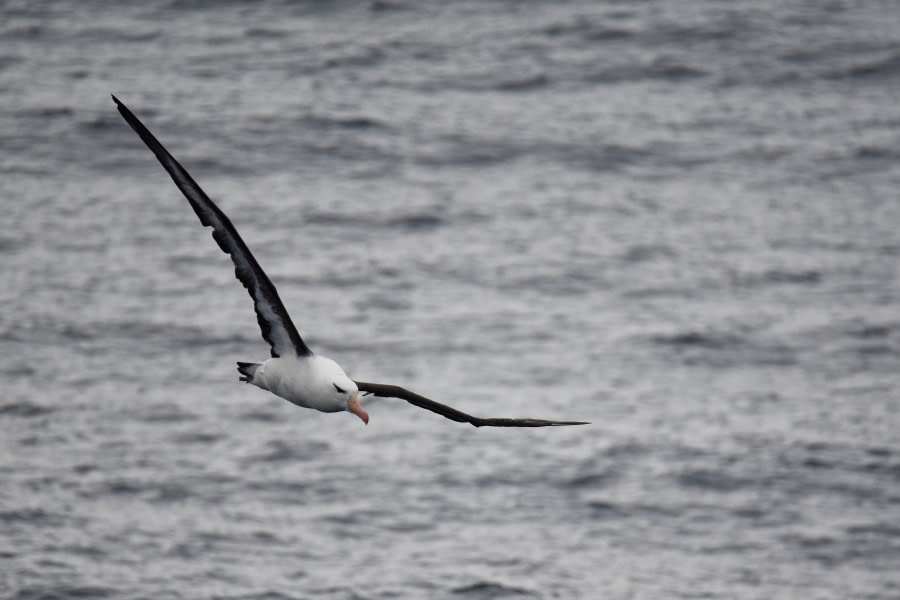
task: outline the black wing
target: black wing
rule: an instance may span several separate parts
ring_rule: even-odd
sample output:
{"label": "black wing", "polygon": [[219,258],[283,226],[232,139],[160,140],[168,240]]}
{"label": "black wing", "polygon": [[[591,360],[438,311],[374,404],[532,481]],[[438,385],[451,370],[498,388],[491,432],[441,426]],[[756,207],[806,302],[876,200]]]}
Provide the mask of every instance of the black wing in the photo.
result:
{"label": "black wing", "polygon": [[187,199],[203,225],[213,228],[213,237],[221,249],[232,257],[236,276],[251,295],[263,338],[270,344],[272,357],[294,354],[301,356],[312,355],[311,351],[304,343],[279,297],[275,288],[250,251],[228,218],[213,202],[186,171],[126,106],[113,96],[114,101],[123,117],[155,155]]}
{"label": "black wing", "polygon": [[536,419],[488,418],[481,418],[472,416],[453,408],[439,403],[398,386],[393,385],[361,382],[356,381],[358,389],[362,392],[380,397],[393,397],[402,399],[414,405],[436,413],[456,422],[469,423],[476,427],[534,427],[579,425],[590,424],[587,422],[565,421],[556,421]]}

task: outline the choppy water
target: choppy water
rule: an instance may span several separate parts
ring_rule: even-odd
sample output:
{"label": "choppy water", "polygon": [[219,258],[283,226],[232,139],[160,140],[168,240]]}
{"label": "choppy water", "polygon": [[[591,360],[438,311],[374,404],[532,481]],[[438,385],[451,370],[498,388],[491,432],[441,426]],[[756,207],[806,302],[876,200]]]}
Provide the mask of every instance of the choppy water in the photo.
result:
{"label": "choppy water", "polygon": [[[0,401],[0,595],[6,598],[300,599],[452,598],[900,598],[900,93],[900,11],[892,2],[378,2],[140,3],[130,8],[87,2],[5,2],[0,9],[0,302],[2,397]],[[369,401],[370,422],[301,410],[238,381],[233,362],[266,357],[248,299],[231,268],[159,165],[115,112],[110,91],[135,110],[231,216],[274,281],[309,344],[363,380],[398,383],[476,414],[587,419],[591,427],[531,431],[475,430],[393,400]]]}

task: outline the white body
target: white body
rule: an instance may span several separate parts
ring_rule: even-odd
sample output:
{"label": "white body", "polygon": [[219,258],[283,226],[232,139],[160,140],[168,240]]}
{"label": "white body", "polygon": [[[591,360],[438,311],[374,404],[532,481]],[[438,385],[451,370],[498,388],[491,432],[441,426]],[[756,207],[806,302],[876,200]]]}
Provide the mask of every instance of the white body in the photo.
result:
{"label": "white body", "polygon": [[348,398],[359,390],[357,386],[337,363],[325,357],[313,355],[304,357],[281,357],[268,359],[259,365],[254,374],[251,383],[275,394],[298,406],[315,409],[324,412],[338,412],[348,410]]}

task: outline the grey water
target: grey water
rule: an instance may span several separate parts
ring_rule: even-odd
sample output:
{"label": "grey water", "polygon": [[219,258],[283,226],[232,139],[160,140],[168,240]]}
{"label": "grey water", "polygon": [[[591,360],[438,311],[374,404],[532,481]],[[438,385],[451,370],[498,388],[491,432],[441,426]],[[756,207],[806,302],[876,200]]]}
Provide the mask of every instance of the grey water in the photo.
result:
{"label": "grey water", "polygon": [[[430,2],[426,1],[198,3],[175,0],[137,3],[8,1],[0,5],[0,598],[383,599],[900,598],[900,9],[889,1]],[[476,415],[588,420],[590,426],[531,430],[474,429],[393,399],[366,399],[371,422],[302,410],[238,380],[234,361],[267,357],[245,289],[167,175],[114,109],[111,92],[133,109],[230,216],[274,282],[307,343],[361,380],[399,384]]]}

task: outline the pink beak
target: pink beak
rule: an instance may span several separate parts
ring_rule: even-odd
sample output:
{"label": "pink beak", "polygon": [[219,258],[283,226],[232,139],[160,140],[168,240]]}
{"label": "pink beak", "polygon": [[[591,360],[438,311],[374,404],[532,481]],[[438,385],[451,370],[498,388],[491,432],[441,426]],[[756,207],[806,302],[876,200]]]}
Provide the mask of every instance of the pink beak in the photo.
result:
{"label": "pink beak", "polygon": [[353,392],[347,404],[348,411],[356,415],[367,425],[369,420],[369,417],[367,413],[362,407],[358,398],[357,392]]}

